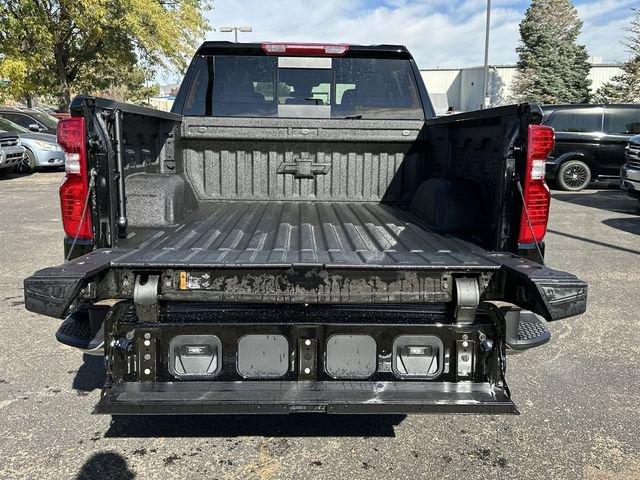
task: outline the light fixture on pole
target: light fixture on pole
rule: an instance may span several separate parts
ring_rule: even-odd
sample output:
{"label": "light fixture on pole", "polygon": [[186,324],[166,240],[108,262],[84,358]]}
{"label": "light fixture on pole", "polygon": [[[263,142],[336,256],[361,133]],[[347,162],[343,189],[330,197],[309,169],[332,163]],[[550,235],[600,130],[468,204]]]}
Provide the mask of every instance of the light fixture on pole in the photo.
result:
{"label": "light fixture on pole", "polygon": [[235,36],[235,43],[238,43],[238,32],[242,32],[246,33],[248,32],[252,32],[252,27],[248,26],[227,26],[223,27],[220,27],[219,31],[223,33],[227,33],[234,32]]}
{"label": "light fixture on pole", "polygon": [[490,105],[489,86],[488,87],[489,80],[489,67],[488,63],[489,55],[489,44],[490,26],[490,22],[491,0],[487,0],[486,25],[485,41],[484,62],[483,93],[483,99],[482,108],[486,108]]}

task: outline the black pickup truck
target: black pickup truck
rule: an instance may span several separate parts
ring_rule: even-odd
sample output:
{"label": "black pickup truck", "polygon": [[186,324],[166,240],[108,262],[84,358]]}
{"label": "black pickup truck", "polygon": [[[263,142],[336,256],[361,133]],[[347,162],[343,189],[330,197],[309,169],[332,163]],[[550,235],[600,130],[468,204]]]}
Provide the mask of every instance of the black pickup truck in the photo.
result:
{"label": "black pickup truck", "polygon": [[415,62],[404,47],[302,44],[205,42],[194,56],[170,113],[89,97],[77,97],[71,107],[71,117],[58,123],[58,140],[66,152],[66,177],[60,188],[66,259],[62,265],[38,271],[24,281],[26,309],[64,320],[56,336],[60,342],[105,356],[106,385],[94,412],[112,414],[266,413],[322,412],[339,413],[470,412],[517,413],[506,382],[506,352],[540,346],[551,338],[545,322],[581,314],[586,308],[587,285],[574,276],[542,265],[550,198],[544,179],[545,158],[554,146],[554,130],[541,124],[541,109],[525,103],[436,119]]}

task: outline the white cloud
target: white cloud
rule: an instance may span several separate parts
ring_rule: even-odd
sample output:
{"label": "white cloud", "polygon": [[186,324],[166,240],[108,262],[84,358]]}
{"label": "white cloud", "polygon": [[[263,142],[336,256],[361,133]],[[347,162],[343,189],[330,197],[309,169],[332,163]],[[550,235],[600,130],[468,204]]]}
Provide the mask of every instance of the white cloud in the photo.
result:
{"label": "white cloud", "polygon": [[[421,67],[479,65],[483,60],[484,25],[485,19],[484,4],[481,0],[460,2],[452,6],[450,2],[405,2],[397,1],[384,3],[372,8],[367,8],[365,2],[354,0],[326,0],[317,4],[290,0],[271,1],[267,0],[217,0],[210,15],[213,27],[232,25],[252,25],[254,32],[239,34],[242,41],[282,40],[343,42],[369,44],[383,43],[404,44],[410,49]],[[517,25],[521,17],[519,9],[498,5],[492,12],[491,63],[503,63],[515,60],[514,50],[518,37]],[[213,32],[208,35],[208,39],[233,39],[232,35]]]}
{"label": "white cloud", "polygon": [[606,62],[624,61],[628,58],[628,54],[621,42],[627,34],[626,30],[632,17],[631,8],[638,6],[638,0],[599,0],[578,5],[578,12],[584,23],[580,39],[587,47],[591,56],[600,57]]}
{"label": "white cloud", "polygon": [[[212,26],[218,30],[220,26],[253,26],[253,33],[240,33],[240,41],[277,41],[281,40],[373,44],[385,43],[407,45],[421,68],[476,66],[482,64],[484,57],[485,16],[486,0],[326,0],[319,2],[292,0],[214,0],[214,9],[208,14]],[[580,0],[577,9],[584,23],[580,41],[586,44],[591,56],[602,57],[605,62],[623,61],[628,57],[621,43],[631,16],[631,7],[637,5],[637,0]],[[519,41],[518,25],[529,3],[525,0],[492,0],[490,64],[513,64],[517,59],[515,49]],[[214,31],[206,37],[210,40],[233,40],[233,34]],[[176,80],[172,75],[164,75],[164,81]]]}

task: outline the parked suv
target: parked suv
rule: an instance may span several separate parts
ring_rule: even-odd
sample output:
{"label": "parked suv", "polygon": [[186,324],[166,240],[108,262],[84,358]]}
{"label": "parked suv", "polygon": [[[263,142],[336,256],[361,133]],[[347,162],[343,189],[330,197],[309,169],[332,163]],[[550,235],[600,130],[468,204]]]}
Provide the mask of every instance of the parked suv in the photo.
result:
{"label": "parked suv", "polygon": [[628,195],[639,200],[640,200],[640,135],[631,138],[629,143],[626,148],[626,161],[621,170],[621,188],[627,191]]}
{"label": "parked suv", "polygon": [[556,147],[547,160],[547,179],[555,181],[562,190],[579,191],[587,187],[592,180],[618,179],[625,157],[625,148],[631,136],[640,134],[640,105],[634,104],[605,105],[600,104],[574,105],[547,105],[542,107],[545,117],[544,123],[553,127],[556,133]]}
{"label": "parked suv", "polygon": [[43,133],[35,133],[4,118],[0,117],[0,132],[9,132],[16,135],[20,138],[21,144],[26,150],[23,161],[18,168],[23,173],[33,173],[37,167],[59,167],[64,165],[65,159],[64,151],[58,144],[54,135]]}
{"label": "parked suv", "polygon": [[14,134],[0,133],[0,177],[3,177],[14,170],[15,167],[23,161],[25,150],[20,144],[20,139]]}
{"label": "parked suv", "polygon": [[33,109],[13,107],[0,107],[0,116],[33,132],[40,133],[45,133],[55,135],[58,121],[57,119],[46,113]]}

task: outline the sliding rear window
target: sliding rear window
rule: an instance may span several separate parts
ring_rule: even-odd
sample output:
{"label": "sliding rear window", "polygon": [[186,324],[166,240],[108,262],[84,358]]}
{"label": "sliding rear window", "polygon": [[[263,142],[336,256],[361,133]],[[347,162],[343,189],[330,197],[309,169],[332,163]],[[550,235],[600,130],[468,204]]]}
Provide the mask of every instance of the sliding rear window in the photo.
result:
{"label": "sliding rear window", "polygon": [[415,78],[409,61],[400,59],[338,58],[316,57],[219,56],[199,56],[191,85],[188,89],[182,115],[193,116],[303,118],[405,119],[425,119]]}

